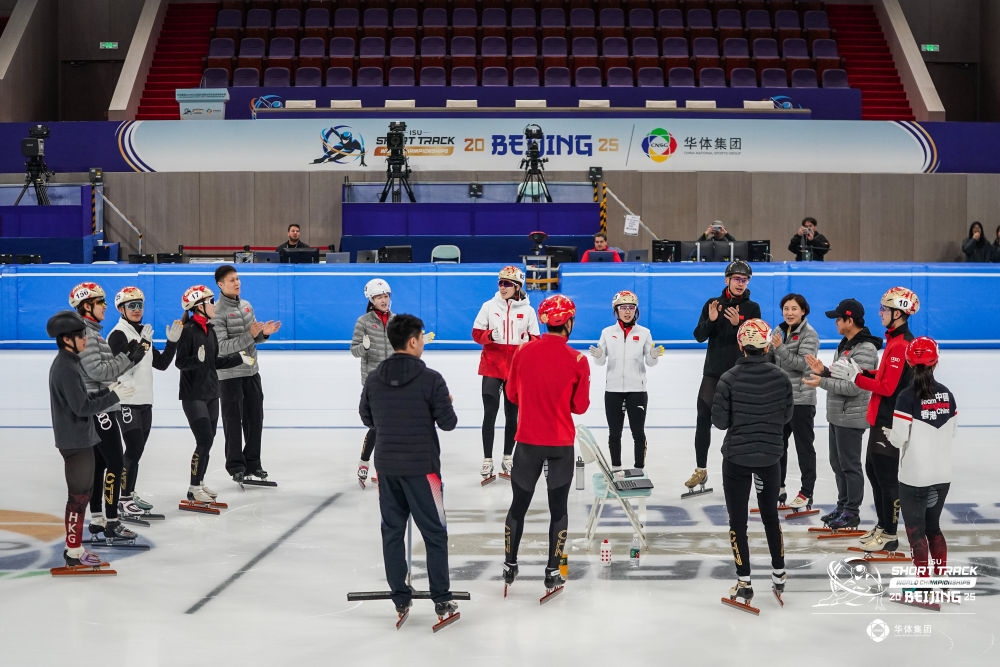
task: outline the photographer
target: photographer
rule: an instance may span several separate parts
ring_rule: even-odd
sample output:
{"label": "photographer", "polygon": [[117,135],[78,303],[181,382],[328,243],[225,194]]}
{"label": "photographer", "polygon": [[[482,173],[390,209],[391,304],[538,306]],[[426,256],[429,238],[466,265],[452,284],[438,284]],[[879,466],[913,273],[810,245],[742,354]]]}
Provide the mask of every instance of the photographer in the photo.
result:
{"label": "photographer", "polygon": [[986,238],[982,224],[978,221],[973,221],[970,226],[968,238],[962,242],[962,249],[967,262],[973,262],[984,263],[994,261],[994,246],[991,246]]}
{"label": "photographer", "polygon": [[706,229],[702,236],[696,240],[697,242],[704,241],[719,241],[734,242],[735,238],[726,230],[724,223],[720,220],[714,220]]}
{"label": "photographer", "polygon": [[824,235],[816,231],[817,223],[813,217],[807,217],[803,219],[800,227],[789,243],[788,250],[796,255],[796,261],[823,261],[825,255],[830,248],[830,244]]}

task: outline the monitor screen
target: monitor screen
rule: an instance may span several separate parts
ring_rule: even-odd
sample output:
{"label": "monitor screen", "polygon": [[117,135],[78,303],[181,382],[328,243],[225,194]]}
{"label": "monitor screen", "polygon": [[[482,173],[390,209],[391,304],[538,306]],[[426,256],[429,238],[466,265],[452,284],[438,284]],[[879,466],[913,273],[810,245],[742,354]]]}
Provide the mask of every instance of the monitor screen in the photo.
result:
{"label": "monitor screen", "polygon": [[744,241],[735,241],[733,244],[732,260],[739,259],[748,260],[749,256],[748,242]]}
{"label": "monitor screen", "polygon": [[552,265],[557,266],[564,262],[578,262],[578,248],[575,246],[559,246],[551,245],[545,247],[545,254],[552,256]]}
{"label": "monitor screen", "polygon": [[770,240],[752,240],[748,242],[748,261],[755,262],[766,262],[771,261],[770,244]]}
{"label": "monitor screen", "polygon": [[378,262],[383,263],[408,263],[412,262],[412,246],[406,245],[400,245],[398,246],[383,246],[378,251]]}
{"label": "monitor screen", "polygon": [[319,248],[283,248],[280,252],[280,258],[282,263],[319,263]]}
{"label": "monitor screen", "polygon": [[652,262],[676,262],[681,261],[686,258],[681,257],[681,243],[677,241],[661,240],[654,240],[652,243]]}
{"label": "monitor screen", "polygon": [[614,251],[601,251],[591,250],[587,255],[587,262],[613,262],[615,253]]}

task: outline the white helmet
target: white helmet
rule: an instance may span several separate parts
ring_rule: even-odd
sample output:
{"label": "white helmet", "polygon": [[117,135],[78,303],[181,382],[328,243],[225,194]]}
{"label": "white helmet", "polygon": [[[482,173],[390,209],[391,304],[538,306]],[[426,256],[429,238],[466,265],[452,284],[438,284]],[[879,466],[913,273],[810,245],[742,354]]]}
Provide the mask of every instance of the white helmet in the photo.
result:
{"label": "white helmet", "polygon": [[761,349],[765,349],[771,342],[771,329],[769,325],[761,319],[754,318],[746,321],[740,326],[737,332],[737,341],[744,347],[749,347]]}
{"label": "white helmet", "polygon": [[182,308],[186,311],[190,311],[196,306],[204,301],[214,302],[214,293],[211,289],[204,285],[194,285],[185,290],[182,296]]}
{"label": "white helmet", "polygon": [[612,302],[613,308],[623,305],[631,305],[638,306],[638,299],[636,294],[626,289],[615,294]]}
{"label": "white helmet", "polygon": [[105,292],[99,285],[93,282],[83,282],[72,288],[69,297],[69,304],[72,308],[76,308],[84,301],[91,299],[105,298]]}
{"label": "white helmet", "polygon": [[916,294],[912,291],[904,287],[894,287],[883,294],[880,303],[885,307],[897,309],[908,315],[914,315],[919,309],[919,300]]}
{"label": "white helmet", "polygon": [[128,286],[121,289],[115,296],[115,309],[119,308],[122,304],[134,301],[144,301],[144,294],[138,287]]}
{"label": "white helmet", "polygon": [[391,296],[391,288],[386,280],[379,278],[370,280],[366,284],[364,290],[365,297],[370,301],[375,297],[383,294]]}
{"label": "white helmet", "polygon": [[498,280],[507,280],[515,282],[523,286],[525,281],[523,272],[519,267],[512,265],[508,265],[501,269],[498,275]]}

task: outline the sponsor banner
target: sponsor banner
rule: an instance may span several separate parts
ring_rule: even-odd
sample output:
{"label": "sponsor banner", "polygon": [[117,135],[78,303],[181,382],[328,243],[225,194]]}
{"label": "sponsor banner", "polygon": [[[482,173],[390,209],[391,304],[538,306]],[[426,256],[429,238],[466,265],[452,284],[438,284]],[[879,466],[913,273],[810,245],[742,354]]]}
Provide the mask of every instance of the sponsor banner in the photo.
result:
{"label": "sponsor banner", "polygon": [[[48,167],[59,173],[84,171],[98,165],[106,171],[173,172],[228,171],[307,171],[368,170],[382,174],[386,165],[385,136],[389,120],[406,119],[405,152],[414,171],[516,171],[529,149],[524,137],[525,118],[499,114],[356,115],[267,121],[131,121],[120,123],[52,123],[46,146]],[[841,172],[856,173],[1000,172],[1000,153],[980,150],[983,145],[1000,145],[1000,124],[947,123],[695,119],[613,114],[567,115],[547,117],[540,123],[545,136],[537,146],[548,170],[584,171],[596,164],[608,170],[683,171]],[[17,173],[25,170],[19,141],[27,135],[27,124],[0,124],[0,172]]]}

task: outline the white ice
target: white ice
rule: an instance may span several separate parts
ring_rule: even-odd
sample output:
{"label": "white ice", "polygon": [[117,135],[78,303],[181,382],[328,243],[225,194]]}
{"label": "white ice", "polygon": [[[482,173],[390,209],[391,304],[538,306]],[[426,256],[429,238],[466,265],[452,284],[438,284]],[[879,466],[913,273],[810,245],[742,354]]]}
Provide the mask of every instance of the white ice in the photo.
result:
{"label": "white ice", "polygon": [[[346,352],[263,352],[260,357],[265,399],[264,464],[280,487],[242,491],[225,475],[220,427],[206,481],[231,505],[219,518],[179,512],[175,504],[185,491],[193,441],[177,402],[177,370],[157,373],[154,427],[141,467],[138,489],[167,519],[137,532],[154,547],[148,552],[101,550],[120,572],[117,577],[54,579],[45,570],[60,551],[65,492],[60,459],[52,443],[46,383],[52,352],[0,352],[0,456],[4,478],[0,507],[0,560],[21,555],[30,561],[0,574],[0,665],[152,665],[477,664],[481,665],[646,664],[863,664],[996,664],[998,538],[1000,512],[994,491],[1000,424],[996,375],[1000,352],[945,350],[938,376],[957,396],[960,424],[952,488],[943,522],[951,565],[980,565],[974,598],[935,612],[893,604],[832,605],[827,566],[845,557],[844,543],[816,541],[806,530],[816,517],[783,523],[788,570],[784,609],[769,595],[767,550],[759,523],[751,522],[751,547],[758,618],[719,603],[735,578],[719,474],[721,433],[715,431],[709,465],[711,494],[688,500],[678,498],[693,467],[694,406],[704,352],[671,352],[649,373],[648,472],[656,484],[647,512],[650,548],[635,571],[626,561],[631,530],[620,511],[606,510],[591,549],[577,542],[569,551],[570,580],[561,596],[540,607],[542,565],[548,519],[543,487],[536,493],[521,549],[521,576],[505,601],[499,576],[503,552],[503,522],[510,499],[509,482],[479,486],[481,407],[476,353],[434,351],[430,345],[424,359],[447,379],[459,414],[460,428],[441,435],[445,501],[449,523],[452,588],[471,592],[458,622],[434,636],[431,602],[417,600],[407,624],[397,633],[390,601],[348,603],[347,591],[385,590],[376,489],[360,490],[354,477],[364,431],[357,416],[359,363]],[[815,501],[823,509],[835,500],[822,401],[816,419],[819,475]],[[604,443],[603,368],[594,367],[591,410],[580,419]],[[570,492],[570,534],[580,537],[593,495],[587,466],[587,490]],[[414,584],[426,589],[421,542],[415,539]],[[615,560],[610,570],[599,565],[598,541],[612,542]],[[881,643],[869,638],[868,627],[881,618],[890,630]],[[794,487],[798,469],[792,453],[788,486]],[[875,513],[868,507],[863,516],[869,526]],[[500,455],[502,432],[497,430],[496,455]],[[887,579],[891,564],[877,567]],[[625,431],[626,465],[631,440]]]}

